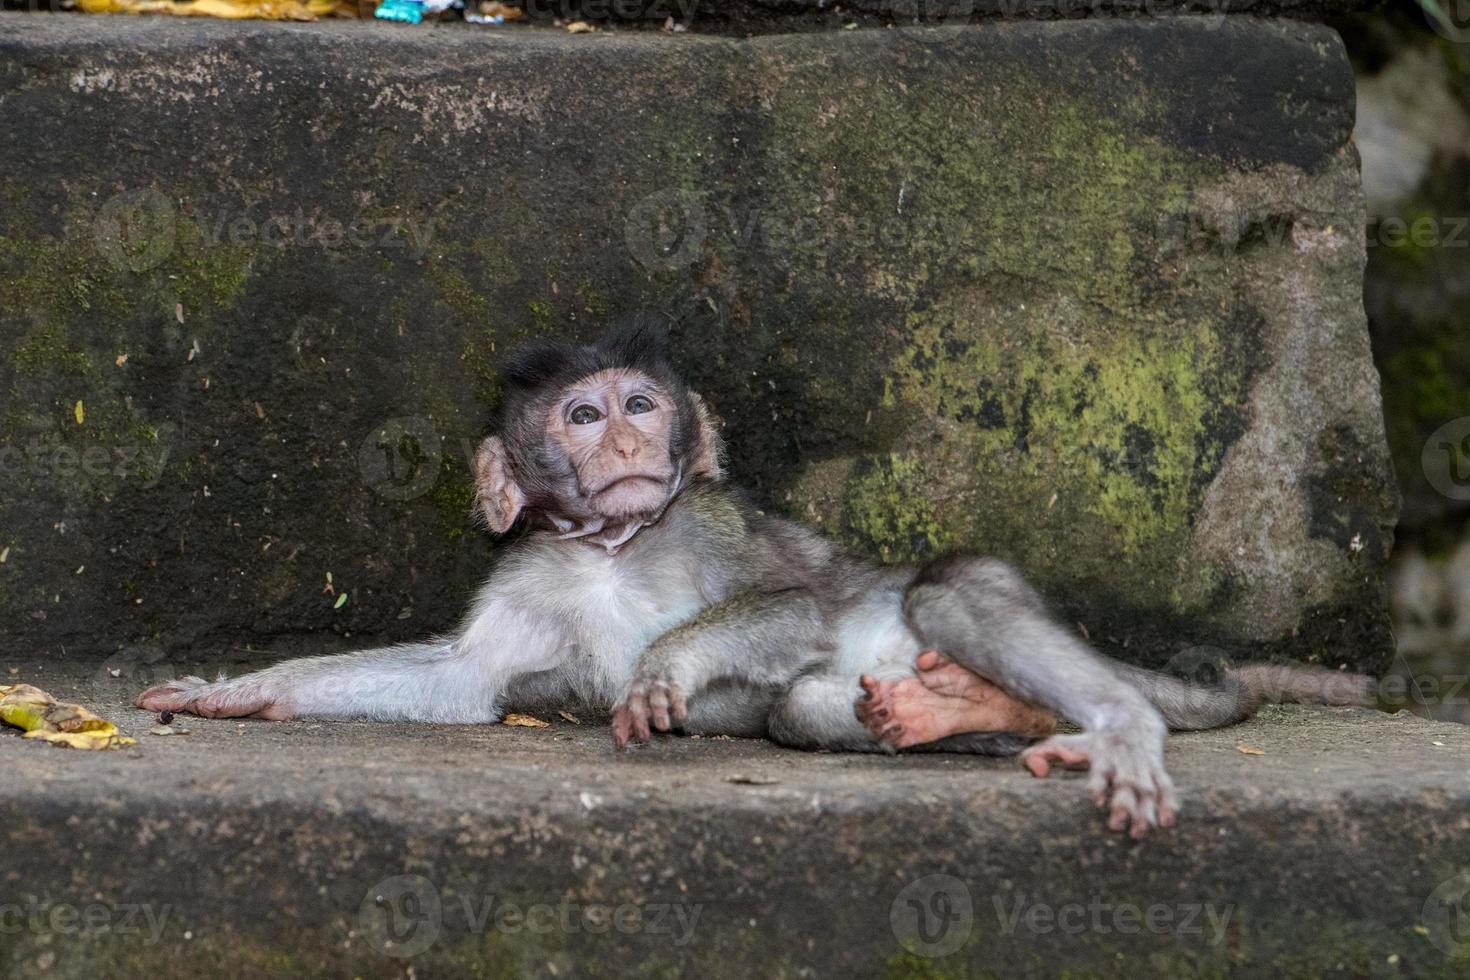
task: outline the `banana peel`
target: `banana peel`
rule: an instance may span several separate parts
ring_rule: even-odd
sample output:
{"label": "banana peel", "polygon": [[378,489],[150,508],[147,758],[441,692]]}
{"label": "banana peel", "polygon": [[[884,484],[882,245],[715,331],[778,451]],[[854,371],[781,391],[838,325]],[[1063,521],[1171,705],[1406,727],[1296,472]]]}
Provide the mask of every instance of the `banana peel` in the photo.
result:
{"label": "banana peel", "polygon": [[152,14],[180,16],[198,16],[229,19],[255,19],[313,21],[319,17],[339,13],[349,16],[357,16],[356,5],[332,0],[181,0],[80,0],[79,8],[87,13]]}
{"label": "banana peel", "polygon": [[114,724],[101,718],[79,705],[58,702],[49,694],[31,685],[0,685],[0,721],[24,730],[24,738],[42,740],[56,745],[87,750],[112,749],[134,744],[136,740],[118,732]]}

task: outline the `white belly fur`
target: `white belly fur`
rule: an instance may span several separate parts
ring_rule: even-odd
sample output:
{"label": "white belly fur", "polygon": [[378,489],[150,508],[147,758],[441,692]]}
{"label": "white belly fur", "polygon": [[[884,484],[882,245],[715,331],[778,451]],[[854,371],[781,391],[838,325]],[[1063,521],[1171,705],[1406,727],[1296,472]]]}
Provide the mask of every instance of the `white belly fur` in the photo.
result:
{"label": "white belly fur", "polygon": [[914,661],[922,647],[903,619],[901,591],[885,589],[878,591],[844,615],[834,631],[837,649],[834,671],[842,675],[855,677],[865,673],[888,677],[912,674]]}

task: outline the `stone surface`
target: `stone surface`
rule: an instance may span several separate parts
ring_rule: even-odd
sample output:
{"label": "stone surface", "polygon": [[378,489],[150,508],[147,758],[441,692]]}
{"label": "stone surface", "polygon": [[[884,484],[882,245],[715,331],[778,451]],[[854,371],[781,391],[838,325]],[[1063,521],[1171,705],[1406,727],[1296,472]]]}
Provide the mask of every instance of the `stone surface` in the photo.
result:
{"label": "stone surface", "polygon": [[496,396],[496,360],[514,344],[548,333],[588,336],[619,314],[646,307],[677,317],[676,357],[726,422],[734,473],[764,505],[812,521],[866,553],[894,561],[961,547],[1011,557],[1107,651],[1160,664],[1194,644],[1380,670],[1389,652],[1380,578],[1396,504],[1361,306],[1362,212],[1352,145],[1352,75],[1336,35],[1325,28],[1233,17],[1025,23],[726,39],[682,36],[404,30],[381,24],[232,24],[117,18],[6,16],[0,23],[0,441],[0,633],[10,648],[69,655],[182,649],[223,656],[421,636],[453,624],[491,549],[470,523],[466,457]]}
{"label": "stone surface", "polygon": [[1076,19],[1094,17],[1148,18],[1186,15],[1216,18],[1243,14],[1314,19],[1334,16],[1365,8],[1364,0],[849,0],[841,4],[825,0],[525,0],[520,5],[533,22],[542,23],[580,19],[612,29],[666,26],[669,21],[699,32],[755,34],[829,30],[849,27],[977,24],[1002,19]]}
{"label": "stone surface", "polygon": [[[1186,802],[1178,827],[1138,844],[1108,833],[1075,778],[1034,780],[1011,761],[955,757],[877,757],[799,753],[748,740],[662,738],[643,750],[617,753],[605,726],[556,720],[550,729],[177,719],[188,735],[151,736],[152,717],[126,706],[138,678],[79,660],[45,663],[0,659],[0,682],[27,681],[91,706],[140,739],[130,750],[90,754],[51,748],[0,732],[0,975],[76,977],[400,977],[406,960],[383,953],[386,900],[417,977],[722,977],[1464,977],[1470,948],[1456,904],[1470,885],[1470,728],[1360,710],[1274,708],[1238,729],[1173,736],[1168,761]],[[570,927],[531,912],[536,931],[504,912],[567,904]],[[580,917],[623,908],[604,933]],[[910,899],[929,909],[921,934]]]}

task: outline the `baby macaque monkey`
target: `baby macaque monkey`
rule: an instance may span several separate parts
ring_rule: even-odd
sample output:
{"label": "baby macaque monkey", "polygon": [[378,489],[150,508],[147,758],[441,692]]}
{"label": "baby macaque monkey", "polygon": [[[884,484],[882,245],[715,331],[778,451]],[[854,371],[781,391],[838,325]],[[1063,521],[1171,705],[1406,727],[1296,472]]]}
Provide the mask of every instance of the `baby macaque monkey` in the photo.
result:
{"label": "baby macaque monkey", "polygon": [[[1199,686],[1108,660],[1050,617],[1039,595],[1008,564],[987,558],[949,557],[917,566],[881,566],[856,559],[806,527],[756,511],[723,479],[721,442],[704,405],[667,364],[662,326],[636,318],[590,346],[544,343],[514,356],[504,370],[506,392],[496,433],[483,441],[474,462],[480,512],[496,534],[523,523],[527,530],[504,550],[459,631],[442,640],[288,662],[231,680],[184,678],[144,691],[136,703],[146,709],[279,719],[305,715],[468,723],[497,721],[505,711],[611,710],[618,744],[662,730],[765,737],[792,747],[860,751],[928,750],[1015,754],[1039,777],[1054,764],[1090,767],[1088,792],[1108,810],[1108,826],[1137,835],[1173,822],[1179,805],[1162,761],[1165,730],[1216,727],[1247,718],[1266,694],[1354,704],[1366,697],[1368,679],[1290,668],[1242,667],[1215,687]],[[1081,727],[1075,734],[1054,734],[1055,715]]]}

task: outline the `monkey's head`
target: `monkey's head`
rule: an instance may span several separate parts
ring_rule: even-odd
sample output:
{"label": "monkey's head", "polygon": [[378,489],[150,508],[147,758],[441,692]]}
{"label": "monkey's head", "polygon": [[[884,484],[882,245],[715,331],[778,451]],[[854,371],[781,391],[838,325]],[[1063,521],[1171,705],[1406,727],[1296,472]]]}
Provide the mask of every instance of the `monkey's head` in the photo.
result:
{"label": "monkey's head", "polygon": [[667,362],[667,330],[656,320],[637,316],[588,346],[545,341],[511,356],[502,372],[505,389],[496,434],[483,441],[475,460],[479,504],[492,532],[505,533],[523,512],[569,534],[594,534],[606,528],[635,528],[658,517],[678,492],[693,481],[721,479],[722,443],[700,398],[686,387]]}

